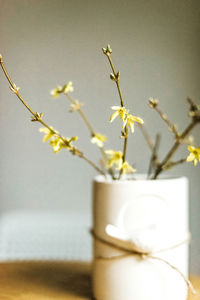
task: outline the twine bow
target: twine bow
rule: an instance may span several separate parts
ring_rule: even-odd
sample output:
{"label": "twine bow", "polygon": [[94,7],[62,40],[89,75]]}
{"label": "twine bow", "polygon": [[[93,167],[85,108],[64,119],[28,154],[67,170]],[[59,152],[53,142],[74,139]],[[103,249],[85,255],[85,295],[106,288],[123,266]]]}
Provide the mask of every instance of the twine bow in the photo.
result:
{"label": "twine bow", "polygon": [[177,272],[183,279],[187,285],[188,289],[190,289],[193,294],[196,294],[196,291],[193,286],[189,279],[187,279],[183,273],[176,267],[164,259],[154,255],[169,250],[179,247],[177,246],[179,246],[189,242],[190,238],[190,234],[182,241],[173,246],[156,251],[156,253],[141,251],[133,249],[117,244],[117,242],[107,241],[109,240],[104,239],[97,235],[93,229],[90,232],[93,238],[99,242],[114,249],[119,250],[124,252],[125,253],[117,256],[107,257],[101,256],[95,257],[95,259],[110,260],[114,260],[123,258],[129,256],[133,256],[137,255],[143,259],[148,259],[148,258],[163,262],[164,263]]}

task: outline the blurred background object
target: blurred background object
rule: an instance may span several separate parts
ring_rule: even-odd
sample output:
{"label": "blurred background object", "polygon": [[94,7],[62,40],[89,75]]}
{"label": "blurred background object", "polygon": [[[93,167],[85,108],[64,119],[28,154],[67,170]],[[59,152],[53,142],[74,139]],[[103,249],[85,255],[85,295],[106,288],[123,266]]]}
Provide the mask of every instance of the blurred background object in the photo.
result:
{"label": "blurred background object", "polygon": [[[160,156],[163,157],[173,140],[166,126],[156,113],[147,106],[149,97],[158,97],[161,106],[173,122],[182,130],[188,119],[187,112],[189,107],[185,99],[189,96],[199,103],[200,23],[200,1],[174,0],[165,1],[155,0],[99,1],[89,0],[57,1],[37,0],[6,1],[0,0],[0,51],[13,80],[21,89],[21,93],[35,111],[43,112],[46,121],[66,136],[79,135],[78,145],[92,159],[98,162],[99,152],[95,145],[91,144],[88,131],[77,114],[68,114],[69,104],[66,98],[62,97],[54,101],[48,92],[58,84],[62,85],[71,80],[75,86],[74,97],[85,103],[84,110],[96,130],[108,136],[107,148],[122,149],[122,143],[119,137],[120,123],[113,125],[108,122],[112,105],[120,105],[116,88],[109,78],[110,68],[100,49],[110,43],[113,50],[113,59],[117,68],[121,73],[121,86],[127,106],[134,115],[142,116],[153,140],[158,130],[162,134]],[[0,258],[34,258],[57,257],[72,258],[68,241],[81,252],[75,258],[89,259],[91,253],[88,229],[90,222],[91,200],[91,182],[96,173],[86,163],[64,151],[56,156],[47,144],[42,143],[42,134],[38,132],[38,124],[30,122],[30,115],[11,93],[1,72],[0,79],[0,111],[1,145],[0,193],[1,233]],[[199,185],[200,167],[194,168],[192,164],[177,166],[169,175],[187,175],[190,180],[190,226],[193,238],[191,245],[191,272],[200,274],[200,189]],[[147,172],[150,153],[138,128],[129,141],[128,157],[140,173]],[[86,241],[86,253],[79,244],[73,244],[72,240]],[[179,151],[178,158],[184,157],[188,154],[186,145]],[[46,239],[61,246],[52,250]],[[200,145],[199,126],[193,134]],[[5,246],[13,244],[11,248]]]}

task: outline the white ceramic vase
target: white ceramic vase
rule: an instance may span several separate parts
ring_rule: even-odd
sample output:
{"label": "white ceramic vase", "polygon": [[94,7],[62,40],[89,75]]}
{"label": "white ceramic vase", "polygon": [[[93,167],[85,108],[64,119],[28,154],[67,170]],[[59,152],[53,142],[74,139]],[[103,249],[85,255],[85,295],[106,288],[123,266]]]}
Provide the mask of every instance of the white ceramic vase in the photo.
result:
{"label": "white ceramic vase", "polygon": [[[178,270],[187,278],[188,274],[188,245],[187,241],[188,233],[188,181],[186,177],[154,180],[147,180],[142,175],[136,180],[131,180],[117,181],[107,180],[102,176],[97,176],[93,183],[93,229],[97,237],[109,242],[113,242],[119,245],[131,245],[136,251],[147,252],[161,260],[132,254],[124,256],[124,251],[112,247],[94,238],[93,251],[93,295],[96,300],[187,300],[187,285]],[[163,261],[164,260],[173,266],[178,269],[176,270]]]}

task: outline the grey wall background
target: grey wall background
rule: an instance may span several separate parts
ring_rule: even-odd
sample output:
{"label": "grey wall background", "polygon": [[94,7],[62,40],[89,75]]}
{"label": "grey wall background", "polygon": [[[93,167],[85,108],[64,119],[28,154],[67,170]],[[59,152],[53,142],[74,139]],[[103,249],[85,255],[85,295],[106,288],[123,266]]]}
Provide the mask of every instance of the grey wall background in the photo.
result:
{"label": "grey wall background", "polygon": [[[165,154],[173,140],[165,125],[147,105],[149,96],[159,97],[161,106],[182,130],[188,121],[186,97],[190,96],[199,102],[200,48],[200,2],[196,0],[165,0],[92,1],[84,0],[28,1],[0,0],[0,51],[14,82],[21,87],[21,93],[33,109],[45,113],[45,121],[67,136],[78,135],[80,138],[77,144],[93,161],[98,161],[99,153],[95,146],[90,143],[87,129],[77,115],[68,113],[69,105],[64,97],[53,101],[48,92],[57,85],[72,80],[75,87],[74,96],[85,103],[85,111],[97,131],[106,134],[109,138],[107,148],[122,148],[119,137],[121,122],[110,125],[108,121],[111,112],[110,106],[119,104],[116,88],[109,78],[109,66],[101,51],[102,47],[110,43],[113,49],[113,58],[117,68],[121,70],[121,85],[127,105],[135,115],[142,116],[153,138],[158,130],[162,133],[161,157]],[[6,81],[1,72],[0,79],[0,133],[1,143],[0,152],[1,158],[0,181],[0,208],[2,213],[15,209],[66,210],[90,210],[91,202],[91,181],[96,172],[84,162],[63,151],[55,156],[48,145],[42,143],[42,134],[38,132],[38,124],[29,122],[30,115],[10,92]],[[200,238],[199,234],[200,224],[200,168],[191,165],[177,167],[169,173],[176,175],[187,175],[190,180],[190,224],[193,237],[191,268],[192,272],[200,272]],[[150,155],[139,129],[129,141],[128,160],[134,163],[139,172],[146,172]],[[188,153],[184,146],[176,157],[185,157]],[[200,128],[196,128],[194,135],[200,144]]]}

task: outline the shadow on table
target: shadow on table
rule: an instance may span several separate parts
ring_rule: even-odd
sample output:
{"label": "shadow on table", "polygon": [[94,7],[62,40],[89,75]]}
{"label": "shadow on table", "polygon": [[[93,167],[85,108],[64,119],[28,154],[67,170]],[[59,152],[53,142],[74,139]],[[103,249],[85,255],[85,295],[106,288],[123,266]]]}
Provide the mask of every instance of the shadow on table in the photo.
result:
{"label": "shadow on table", "polygon": [[90,299],[92,298],[91,283],[91,267],[89,263],[77,262],[37,262],[30,263],[29,261],[28,268],[25,267],[27,263],[23,263],[24,267],[20,268],[15,275],[21,281],[28,281],[33,288],[35,285],[40,286],[43,290],[47,289],[53,291],[57,293],[65,293],[85,297]]}

